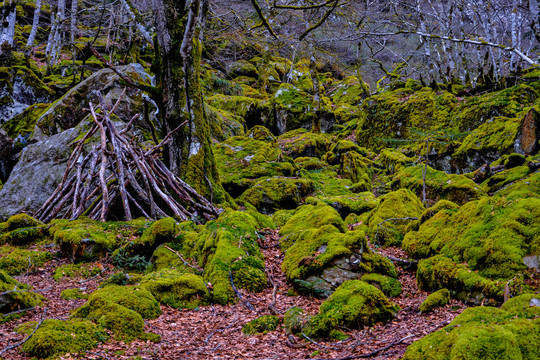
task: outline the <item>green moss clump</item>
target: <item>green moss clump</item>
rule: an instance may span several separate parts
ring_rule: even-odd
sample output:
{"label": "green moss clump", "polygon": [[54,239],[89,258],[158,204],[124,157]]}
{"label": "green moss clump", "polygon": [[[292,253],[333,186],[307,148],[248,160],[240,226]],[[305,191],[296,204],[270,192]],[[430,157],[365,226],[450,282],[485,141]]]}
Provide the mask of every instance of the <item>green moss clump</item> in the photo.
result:
{"label": "green moss clump", "polygon": [[447,305],[450,299],[450,293],[445,287],[429,295],[422,303],[419,308],[419,311],[423,313],[427,313],[431,312],[434,308],[443,306]]}
{"label": "green moss clump", "polygon": [[258,211],[266,214],[270,214],[279,209],[295,209],[309,193],[313,191],[313,181],[308,179],[279,177],[274,177],[261,180],[243,193],[239,199],[244,202],[249,203],[256,207]]}
{"label": "green moss clump", "polygon": [[144,333],[144,319],[153,319],[161,315],[161,310],[159,304],[151,293],[144,288],[130,287],[112,285],[98,290],[90,295],[88,302],[76,310],[72,315],[73,318],[86,318],[94,321],[105,328],[113,332],[116,338],[119,340],[131,341],[137,338],[146,339],[149,335]]}
{"label": "green moss clump", "polygon": [[140,237],[133,240],[128,246],[128,253],[131,254],[145,255],[150,256],[153,251],[160,245],[164,243],[169,242],[175,237],[178,227],[176,220],[171,217],[163,218],[154,222],[146,229],[144,231]]}
{"label": "green moss clump", "polygon": [[[98,343],[106,341],[108,338],[106,331],[100,326],[86,320],[75,319],[67,320],[45,319],[37,330],[22,346],[22,350],[30,356],[35,356],[41,358],[49,358],[67,353],[74,353],[94,348]],[[37,324],[30,322],[19,327],[18,332],[31,333]]]}
{"label": "green moss clump", "polygon": [[46,251],[28,250],[6,246],[0,248],[0,269],[5,271],[10,275],[19,275],[27,272],[32,272],[36,270],[46,262],[52,259],[52,254]]}
{"label": "green moss clump", "polygon": [[103,269],[101,265],[84,263],[78,264],[70,264],[62,265],[56,268],[53,275],[53,279],[58,281],[64,278],[75,278],[79,277],[84,279],[89,278],[96,275],[100,273]]}
{"label": "green moss clump", "polygon": [[62,291],[60,295],[61,298],[65,300],[80,299],[88,299],[89,295],[81,290],[80,288],[73,288],[71,289],[67,289]]}
{"label": "green moss clump", "polygon": [[259,258],[251,256],[246,256],[232,263],[231,270],[235,285],[252,292],[258,293],[264,290],[268,284],[266,275],[264,269],[264,262]]}
{"label": "green moss clump", "polygon": [[400,295],[402,291],[402,286],[400,282],[395,278],[382,275],[374,273],[368,274],[362,276],[360,280],[364,281],[376,287],[382,291],[387,297],[396,297]]}
{"label": "green moss clump", "polygon": [[459,209],[458,205],[450,201],[446,200],[439,200],[436,204],[431,207],[427,208],[417,220],[410,223],[406,228],[407,232],[412,231],[418,231],[419,227],[424,223],[431,218],[440,211],[445,210],[454,210]]}
{"label": "green moss clump", "polygon": [[287,310],[284,316],[283,322],[283,326],[285,330],[286,334],[292,334],[296,335],[301,334],[308,325],[311,318],[311,316],[305,314],[303,309],[295,306]]}
{"label": "green moss clump", "polygon": [[353,185],[352,181],[341,177],[333,168],[327,167],[319,170],[299,170],[299,176],[304,179],[309,179],[314,183],[312,196],[321,197],[346,196],[353,194],[351,189]]}
{"label": "green moss clump", "polygon": [[43,223],[26,214],[22,213],[23,214],[18,214],[11,217],[6,221],[6,228],[5,226],[6,231],[12,231],[17,229],[24,228],[37,227],[43,225]]}
{"label": "green moss clump", "polygon": [[293,165],[283,159],[281,150],[279,150],[274,142],[268,142],[249,137],[236,136],[214,146],[214,152],[216,159],[216,163],[224,189],[233,197],[237,197],[262,178],[277,176],[292,176],[294,171]]}
{"label": "green moss clump", "polygon": [[334,261],[353,254],[353,250],[361,251],[367,247],[364,231],[350,231],[342,234],[334,225],[324,225],[318,228],[307,229],[300,234],[294,243],[285,253],[285,257],[281,267],[289,280],[304,279],[311,275],[316,275],[321,273],[325,269],[333,265]]}
{"label": "green moss clump", "polygon": [[368,212],[377,206],[377,200],[372,192],[367,191],[349,195],[333,196],[328,197],[320,195],[315,198],[311,197],[306,198],[306,204],[317,205],[320,201],[331,206],[345,219],[350,213],[359,214]]}
{"label": "green moss clump", "polygon": [[26,109],[20,114],[14,117],[8,121],[2,124],[2,128],[7,132],[8,136],[14,139],[20,135],[25,136],[29,134],[33,133],[34,128],[37,120],[49,106],[48,104],[39,103],[30,106]]}
{"label": "green moss clump", "polygon": [[487,279],[470,270],[467,265],[459,264],[442,255],[437,255],[430,258],[419,261],[417,272],[417,282],[420,290],[433,291],[445,288],[449,290],[452,297],[465,301],[475,303],[479,303],[485,299],[497,302],[502,300],[504,285],[503,283]]}
{"label": "green moss clump", "polygon": [[525,179],[531,172],[531,170],[528,166],[524,165],[523,166],[519,166],[499,172],[490,177],[481,184],[487,193],[493,193],[499,190],[505,186],[518,180]]}
{"label": "green moss clump", "polygon": [[255,319],[249,322],[242,327],[242,332],[247,335],[264,334],[270,331],[275,331],[281,322],[281,318],[277,316],[273,315],[266,315]]}
{"label": "green moss clump", "polygon": [[195,308],[199,306],[210,304],[210,294],[202,277],[194,274],[182,273],[175,270],[162,270],[162,271],[151,273],[145,276],[141,282],[141,286],[149,290],[160,303],[176,308]]}
{"label": "green moss clump", "polygon": [[[253,289],[259,289],[267,281],[262,277],[264,273],[261,269],[261,261],[263,257],[257,243],[257,230],[267,226],[266,218],[254,217],[249,212],[235,211],[227,208],[216,220],[207,223],[204,230],[195,238],[187,239],[182,243],[180,251],[186,259],[193,258],[204,270],[204,279],[213,290],[213,301],[222,304],[227,304],[235,299],[235,294],[231,286],[230,278],[236,262],[240,262],[234,270],[236,274],[241,274],[246,277],[238,282],[243,286],[253,287]],[[245,258],[250,260],[241,261]]]}
{"label": "green moss clump", "polygon": [[276,226],[280,228],[284,226],[287,222],[293,215],[295,211],[296,210],[278,210],[272,215],[272,219]]}
{"label": "green moss clump", "polygon": [[[540,351],[538,347],[538,340],[540,329],[540,324],[538,320],[540,313],[540,307],[532,307],[526,304],[530,314],[524,314],[510,307],[499,309],[491,307],[479,307],[469,308],[459,315],[448,325],[442,329],[427,336],[409,346],[403,358],[404,360],[467,359],[515,359],[532,360],[540,357]],[[523,303],[522,298],[518,297],[515,303]],[[531,295],[522,295],[527,300]]]}
{"label": "green moss clump", "polygon": [[359,182],[363,182],[368,191],[371,187],[371,172],[370,168],[372,164],[372,161],[360,155],[355,151],[351,151],[343,154],[342,153],[339,166],[339,173],[342,177],[351,180],[352,184],[357,184]]}
{"label": "green moss clump", "polygon": [[[6,314],[16,310],[32,308],[40,304],[44,300],[43,296],[30,291],[28,285],[19,282],[10,276],[4,271],[0,269],[0,293],[4,293],[0,297],[0,314]],[[11,290],[15,290],[15,288],[18,290],[10,292]]]}
{"label": "green moss clump", "polygon": [[282,134],[278,139],[279,147],[282,149],[283,153],[295,159],[302,157],[312,157],[320,159],[329,151],[333,143],[333,136],[323,133],[316,133],[310,132],[305,129],[296,129]]}
{"label": "green moss clump", "polygon": [[[416,195],[407,189],[401,189],[396,191],[389,193],[380,198],[379,204],[372,210],[367,220],[369,228],[369,235],[373,242],[388,245],[393,245],[400,244],[406,231],[406,227],[410,222],[407,220],[398,220],[406,218],[418,218],[425,210],[421,202]],[[386,221],[390,219],[398,219],[396,220]]]}
{"label": "green moss clump", "polygon": [[417,232],[409,232],[403,242],[403,248],[413,258],[423,258],[438,254],[442,254],[452,257],[459,262],[465,262],[474,270],[478,270],[481,275],[494,279],[501,278],[509,278],[526,267],[523,261],[523,256],[540,254],[540,224],[537,220],[540,216],[540,197],[525,189],[525,193],[514,191],[506,194],[470,202],[464,205],[458,210],[452,209],[440,211],[422,225]]}
{"label": "green moss clump", "polygon": [[280,230],[279,235],[282,237],[281,246],[282,251],[286,251],[289,247],[293,245],[302,232],[308,229],[321,227],[325,225],[332,225],[341,232],[347,231],[347,227],[338,213],[331,207],[323,203],[316,205],[304,205],[297,208],[293,215]]}
{"label": "green moss clump", "polygon": [[310,322],[309,327],[306,331],[308,335],[319,338],[328,336],[331,330],[337,329],[340,327],[347,327],[352,329],[356,329],[372,325],[378,322],[385,322],[391,320],[400,309],[397,305],[389,301],[381,291],[368,283],[358,280],[350,280],[343,283],[320,307],[319,313],[312,318]]}
{"label": "green moss clump", "polygon": [[[442,171],[435,170],[427,165],[425,186],[426,192],[426,199],[437,201],[441,199],[445,199],[459,204],[463,204],[472,200],[477,200],[486,195],[482,188],[473,181],[462,175],[452,174],[448,174]],[[412,166],[402,167],[399,172],[395,175],[391,185],[393,189],[406,188],[412,190],[418,197],[422,196],[423,188],[423,166]]]}

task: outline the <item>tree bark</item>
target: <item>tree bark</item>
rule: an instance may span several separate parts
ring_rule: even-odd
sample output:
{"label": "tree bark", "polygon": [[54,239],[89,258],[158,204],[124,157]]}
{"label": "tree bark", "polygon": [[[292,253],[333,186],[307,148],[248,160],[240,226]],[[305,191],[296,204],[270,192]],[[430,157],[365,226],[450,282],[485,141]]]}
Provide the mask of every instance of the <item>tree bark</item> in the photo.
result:
{"label": "tree bark", "polygon": [[12,47],[14,39],[16,18],[16,4],[11,0],[7,0],[3,2],[3,6],[0,12],[0,54],[2,54],[4,46]]}
{"label": "tree bark", "polygon": [[41,6],[42,0],[36,0],[35,9],[34,11],[33,22],[30,34],[27,41],[26,47],[28,47],[29,48],[33,46],[39,25],[39,20],[41,13]]}

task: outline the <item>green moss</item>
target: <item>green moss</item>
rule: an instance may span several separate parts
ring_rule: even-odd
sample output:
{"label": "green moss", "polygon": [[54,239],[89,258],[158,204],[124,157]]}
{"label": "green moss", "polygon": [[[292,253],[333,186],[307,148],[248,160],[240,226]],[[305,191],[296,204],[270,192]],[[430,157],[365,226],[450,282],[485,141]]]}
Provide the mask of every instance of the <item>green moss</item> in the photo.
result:
{"label": "green moss", "polygon": [[342,327],[346,327],[352,329],[356,329],[372,325],[378,322],[386,322],[392,319],[399,310],[399,306],[389,301],[386,297],[380,290],[365,282],[358,280],[350,280],[343,283],[320,307],[319,313],[312,318],[310,322],[308,334],[314,337],[325,337],[329,335],[330,331]]}
{"label": "green moss", "polygon": [[296,210],[277,210],[272,216],[273,221],[278,228],[280,228],[284,226],[287,222],[293,215],[295,211]]}
{"label": "green moss", "polygon": [[141,282],[141,286],[149,290],[160,303],[176,308],[195,308],[199,306],[210,304],[210,294],[202,277],[194,274],[184,273],[171,269],[147,274]]}
{"label": "green moss", "polygon": [[531,169],[528,166],[524,165],[515,167],[505,170],[493,175],[482,183],[482,187],[489,193],[495,192],[507,185],[514,182],[525,178],[531,173]]}
{"label": "green moss", "polygon": [[323,203],[321,203],[315,206],[311,205],[304,205],[296,209],[293,215],[281,229],[279,234],[282,239],[281,242],[281,249],[284,251],[294,244],[305,230],[321,227],[325,225],[332,225],[341,232],[347,231],[347,227],[337,212],[331,207]]}
{"label": "green moss", "polygon": [[261,259],[252,256],[248,256],[237,260],[232,264],[231,269],[235,285],[249,291],[258,293],[263,291],[268,285],[266,274],[265,275],[264,263]]}
{"label": "green moss", "polygon": [[261,120],[267,117],[271,106],[267,100],[259,99],[243,96],[226,95],[216,94],[206,98],[205,102],[209,105],[215,108],[226,111],[229,113],[241,118],[246,122],[248,128],[254,125],[261,124]]}
{"label": "green moss", "polygon": [[408,164],[415,162],[415,159],[407,156],[399,151],[388,149],[383,149],[380,153],[380,158],[379,160],[384,167],[391,173],[397,172],[403,165]]}
{"label": "green moss", "polygon": [[[442,171],[439,171],[427,166],[425,178],[426,199],[437,201],[441,199],[445,199],[459,204],[463,204],[469,201],[478,199],[486,195],[480,186],[473,181],[462,175],[452,174],[448,174]],[[399,172],[395,175],[391,185],[393,189],[406,188],[414,192],[421,198],[424,184],[423,179],[423,166],[413,166],[401,167]]]}
{"label": "green moss", "polygon": [[400,282],[395,278],[373,273],[371,274],[367,274],[362,276],[360,280],[368,283],[376,287],[382,291],[387,297],[396,297],[400,295],[402,291],[402,287]]}
{"label": "green moss", "polygon": [[450,293],[447,289],[443,288],[429,295],[422,303],[419,308],[419,311],[423,313],[427,313],[431,312],[434,308],[441,307],[447,305],[450,299]]}
{"label": "green moss", "polygon": [[412,222],[407,226],[406,230],[407,232],[412,231],[418,231],[419,227],[428,220],[432,218],[436,214],[440,211],[445,210],[455,210],[460,209],[458,205],[450,201],[446,200],[439,200],[436,204],[431,207],[427,208],[417,220]]}
{"label": "green moss", "polygon": [[153,319],[161,315],[161,310],[159,304],[150,292],[144,288],[130,287],[112,285],[98,290],[90,295],[88,302],[73,313],[71,317],[78,318],[86,318],[96,322],[113,333],[116,339],[120,340],[131,341],[137,338],[145,338],[144,329],[144,319]]}
{"label": "green moss", "polygon": [[255,319],[249,322],[242,327],[242,332],[247,335],[264,334],[270,331],[275,331],[281,322],[281,318],[277,316],[273,315],[266,315]]}
{"label": "green moss", "polygon": [[351,180],[352,183],[355,184],[362,181],[368,185],[368,191],[371,187],[371,183],[372,171],[370,170],[372,163],[372,161],[362,156],[355,151],[351,151],[342,154],[340,160],[339,174],[344,178]]}
{"label": "green moss", "polygon": [[65,300],[80,299],[88,299],[89,295],[79,288],[74,288],[70,289],[67,289],[62,291],[60,295],[61,298]]}
{"label": "green moss", "polygon": [[362,255],[362,261],[359,265],[360,269],[369,274],[375,273],[385,275],[397,279],[398,276],[396,267],[394,265],[389,259],[379,254],[372,252],[364,251]]}
{"label": "green moss", "polygon": [[523,256],[540,253],[540,224],[537,220],[540,216],[540,198],[533,196],[523,199],[523,193],[517,192],[512,192],[506,196],[497,196],[467,203],[458,210],[444,210],[439,212],[419,227],[419,232],[409,232],[403,242],[403,248],[412,258],[422,258],[437,254],[443,254],[453,257],[457,262],[467,262],[471,269],[479,271],[481,275],[493,278],[510,278],[517,272],[526,268],[523,262]]}
{"label": "green moss", "polygon": [[336,165],[342,162],[342,158],[345,154],[349,154],[354,151],[358,155],[367,156],[367,151],[361,148],[357,145],[351,141],[347,140],[340,140],[334,144],[326,154],[324,158],[325,161],[332,165]]}
{"label": "green moss", "polygon": [[357,76],[350,76],[334,84],[336,89],[331,93],[331,98],[334,103],[340,105],[345,104],[350,105],[359,106],[364,98],[369,94],[369,85],[360,80],[359,81]]}
{"label": "green moss", "polygon": [[[98,343],[106,341],[108,338],[106,331],[100,326],[88,321],[75,319],[67,320],[45,319],[34,334],[23,344],[22,349],[27,355],[42,358],[50,358],[68,353],[75,353],[94,348]],[[32,332],[36,325],[34,321],[22,325],[17,331],[29,334]]]}
{"label": "green moss", "polygon": [[139,238],[135,238],[128,246],[127,249],[129,254],[147,255],[148,256],[160,245],[173,239],[178,231],[178,224],[175,219],[169,217],[163,218],[152,223],[142,234]]}
{"label": "green moss", "polygon": [[540,323],[538,319],[540,308],[536,307],[531,308],[531,312],[536,314],[536,319],[531,319],[523,314],[510,308],[499,309],[491,307],[476,307],[467,309],[459,315],[446,327],[425,337],[409,346],[403,358],[407,360],[456,359],[524,359],[529,360],[536,359],[540,356],[540,352],[537,345],[540,338]]}
{"label": "green moss", "polygon": [[205,112],[210,126],[211,136],[219,141],[224,141],[228,138],[235,136],[242,136],[244,133],[244,129],[245,123],[244,119],[227,111],[205,104]]}
{"label": "green moss", "polygon": [[92,277],[100,273],[103,269],[101,265],[84,263],[79,264],[70,264],[62,265],[56,268],[53,275],[53,279],[58,281],[64,278],[79,278],[79,277],[84,279]]}
{"label": "green moss", "polygon": [[268,143],[277,144],[277,139],[270,131],[270,130],[263,126],[257,125],[256,125],[247,132],[246,136],[250,138],[252,138],[259,141],[263,141]]}
{"label": "green moss", "polygon": [[318,228],[305,229],[298,237],[294,243],[285,253],[285,257],[281,267],[289,280],[304,279],[311,275],[318,275],[325,269],[332,266],[336,260],[353,254],[353,249],[360,251],[367,247],[364,231],[351,231],[343,234],[337,228],[332,225],[324,225]]}
{"label": "green moss", "polygon": [[285,330],[286,334],[292,334],[297,335],[301,334],[308,325],[311,316],[305,314],[304,310],[301,308],[296,306],[287,310],[284,316],[283,321],[283,326]]}
{"label": "green moss", "polygon": [[301,178],[308,179],[314,182],[313,195],[326,197],[335,196],[352,195],[351,189],[353,185],[349,179],[345,179],[338,175],[338,174],[333,168],[325,168],[321,170],[314,170],[310,171],[304,170],[299,171],[299,175]]}
{"label": "green moss", "polygon": [[214,146],[216,161],[221,181],[225,190],[233,197],[237,197],[254,184],[260,179],[279,175],[284,176],[292,176],[294,169],[292,164],[283,160],[281,151],[272,143],[247,137],[242,137],[236,136]]}
{"label": "green moss", "polygon": [[487,279],[472,271],[466,265],[458,264],[450,259],[442,255],[437,255],[430,258],[419,261],[417,272],[417,282],[420,290],[433,291],[445,288],[449,290],[452,297],[470,302],[477,303],[485,299],[499,302],[502,298],[504,285],[502,282],[498,282]]}
{"label": "green moss", "polygon": [[234,263],[246,258],[251,257],[257,258],[240,262],[238,271],[246,277],[239,282],[248,287],[254,284],[255,288],[259,288],[261,284],[267,282],[262,277],[263,272],[260,267],[261,262],[255,259],[262,260],[262,255],[257,243],[257,230],[265,227],[266,223],[258,220],[247,212],[235,211],[227,208],[218,219],[207,223],[204,230],[195,238],[185,240],[181,245],[181,251],[186,259],[195,258],[197,262],[204,270],[204,279],[213,291],[213,301],[222,304],[227,304],[236,298],[231,286],[230,276],[233,270]]}
{"label": "green moss", "polygon": [[0,295],[0,314],[6,314],[18,310],[31,308],[40,304],[44,300],[43,296],[30,291],[28,285],[19,282],[10,276],[4,271],[0,269],[0,292],[3,295]]}
{"label": "green moss", "polygon": [[17,228],[16,230],[10,231],[0,235],[0,244],[23,245],[27,245],[31,243],[35,242],[43,238],[47,235],[47,230],[45,226],[38,226],[36,227],[31,227]]}
{"label": "green moss", "polygon": [[292,209],[297,207],[309,193],[313,191],[313,183],[310,179],[278,177],[273,177],[267,179],[261,180],[256,183],[241,195],[240,200],[251,204],[256,207],[259,212],[269,214],[279,209]]}
{"label": "green moss", "polygon": [[8,121],[2,124],[2,128],[7,132],[8,136],[14,139],[19,135],[23,135],[24,136],[33,132],[37,120],[50,105],[40,103],[32,105],[26,109],[20,114],[14,117]]}
{"label": "green moss", "polygon": [[[406,227],[409,223],[409,220],[399,220],[407,218],[417,218],[423,213],[424,209],[423,205],[416,195],[407,189],[401,189],[385,195],[381,197],[379,203],[371,212],[367,220],[369,228],[369,235],[373,242],[388,245],[393,245],[400,244],[405,232]],[[398,219],[396,220],[388,220],[390,219]]]}
{"label": "green moss", "polygon": [[52,259],[52,255],[50,252],[33,250],[28,250],[6,246],[0,248],[0,269],[3,270],[10,275],[19,275],[27,272],[32,272],[37,270],[37,268],[43,266],[44,263]]}
{"label": "green moss", "polygon": [[369,211],[376,207],[377,201],[372,192],[361,192],[355,194],[347,195],[326,197],[324,196],[319,196],[316,198],[310,197],[306,198],[306,204],[316,205],[320,202],[324,203],[333,207],[343,218],[347,217],[350,213],[361,214]]}
{"label": "green moss", "polygon": [[282,134],[278,139],[279,146],[282,150],[284,154],[293,158],[304,157],[310,157],[321,158],[331,149],[333,137],[330,135],[322,133],[316,133],[310,132],[305,129],[296,129]]}

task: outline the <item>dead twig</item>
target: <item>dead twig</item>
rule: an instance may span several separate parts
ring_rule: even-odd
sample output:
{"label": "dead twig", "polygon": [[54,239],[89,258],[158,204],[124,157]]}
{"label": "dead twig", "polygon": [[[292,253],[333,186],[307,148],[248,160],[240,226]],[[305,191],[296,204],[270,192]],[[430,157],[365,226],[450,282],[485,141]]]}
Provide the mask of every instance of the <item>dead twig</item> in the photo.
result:
{"label": "dead twig", "polygon": [[234,283],[232,273],[229,271],[231,285],[236,295],[249,310],[254,311],[256,311],[255,310],[251,303],[246,299],[244,299],[238,290]]}
{"label": "dead twig", "polygon": [[43,313],[42,318],[31,333],[24,339],[21,341],[15,344],[9,346],[0,351],[0,356],[5,352],[16,348],[22,345],[30,339],[35,333],[42,324],[45,319],[47,311],[47,308],[44,308],[44,312]]}
{"label": "dead twig", "polygon": [[164,248],[170,251],[179,257],[185,265],[194,269],[198,272],[201,273],[203,272],[203,269],[196,265],[193,265],[186,261],[181,254],[176,251],[165,245],[163,245]]}

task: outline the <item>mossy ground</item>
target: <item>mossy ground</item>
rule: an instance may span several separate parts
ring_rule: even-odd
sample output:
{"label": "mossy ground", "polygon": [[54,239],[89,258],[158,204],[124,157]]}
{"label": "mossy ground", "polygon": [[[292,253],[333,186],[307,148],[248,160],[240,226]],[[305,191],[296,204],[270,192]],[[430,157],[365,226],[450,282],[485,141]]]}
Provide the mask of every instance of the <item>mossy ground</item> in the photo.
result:
{"label": "mossy ground", "polygon": [[246,324],[242,327],[242,332],[247,335],[264,334],[270,331],[275,331],[281,322],[281,320],[278,316],[272,315],[265,315],[251,321]]}
{"label": "mossy ground", "polygon": [[45,251],[33,250],[29,250],[8,246],[0,247],[0,269],[5,271],[10,275],[19,275],[32,272],[36,270],[49,260],[52,259],[52,253]]}
{"label": "mossy ground", "polygon": [[529,301],[535,295],[522,295],[500,309],[491,307],[476,307],[467,309],[459,315],[446,327],[412,344],[407,350],[403,358],[408,360],[417,359],[486,359],[490,358],[509,359],[536,359],[540,356],[540,352],[537,345],[540,328],[538,317],[540,313],[540,307],[530,307]]}

